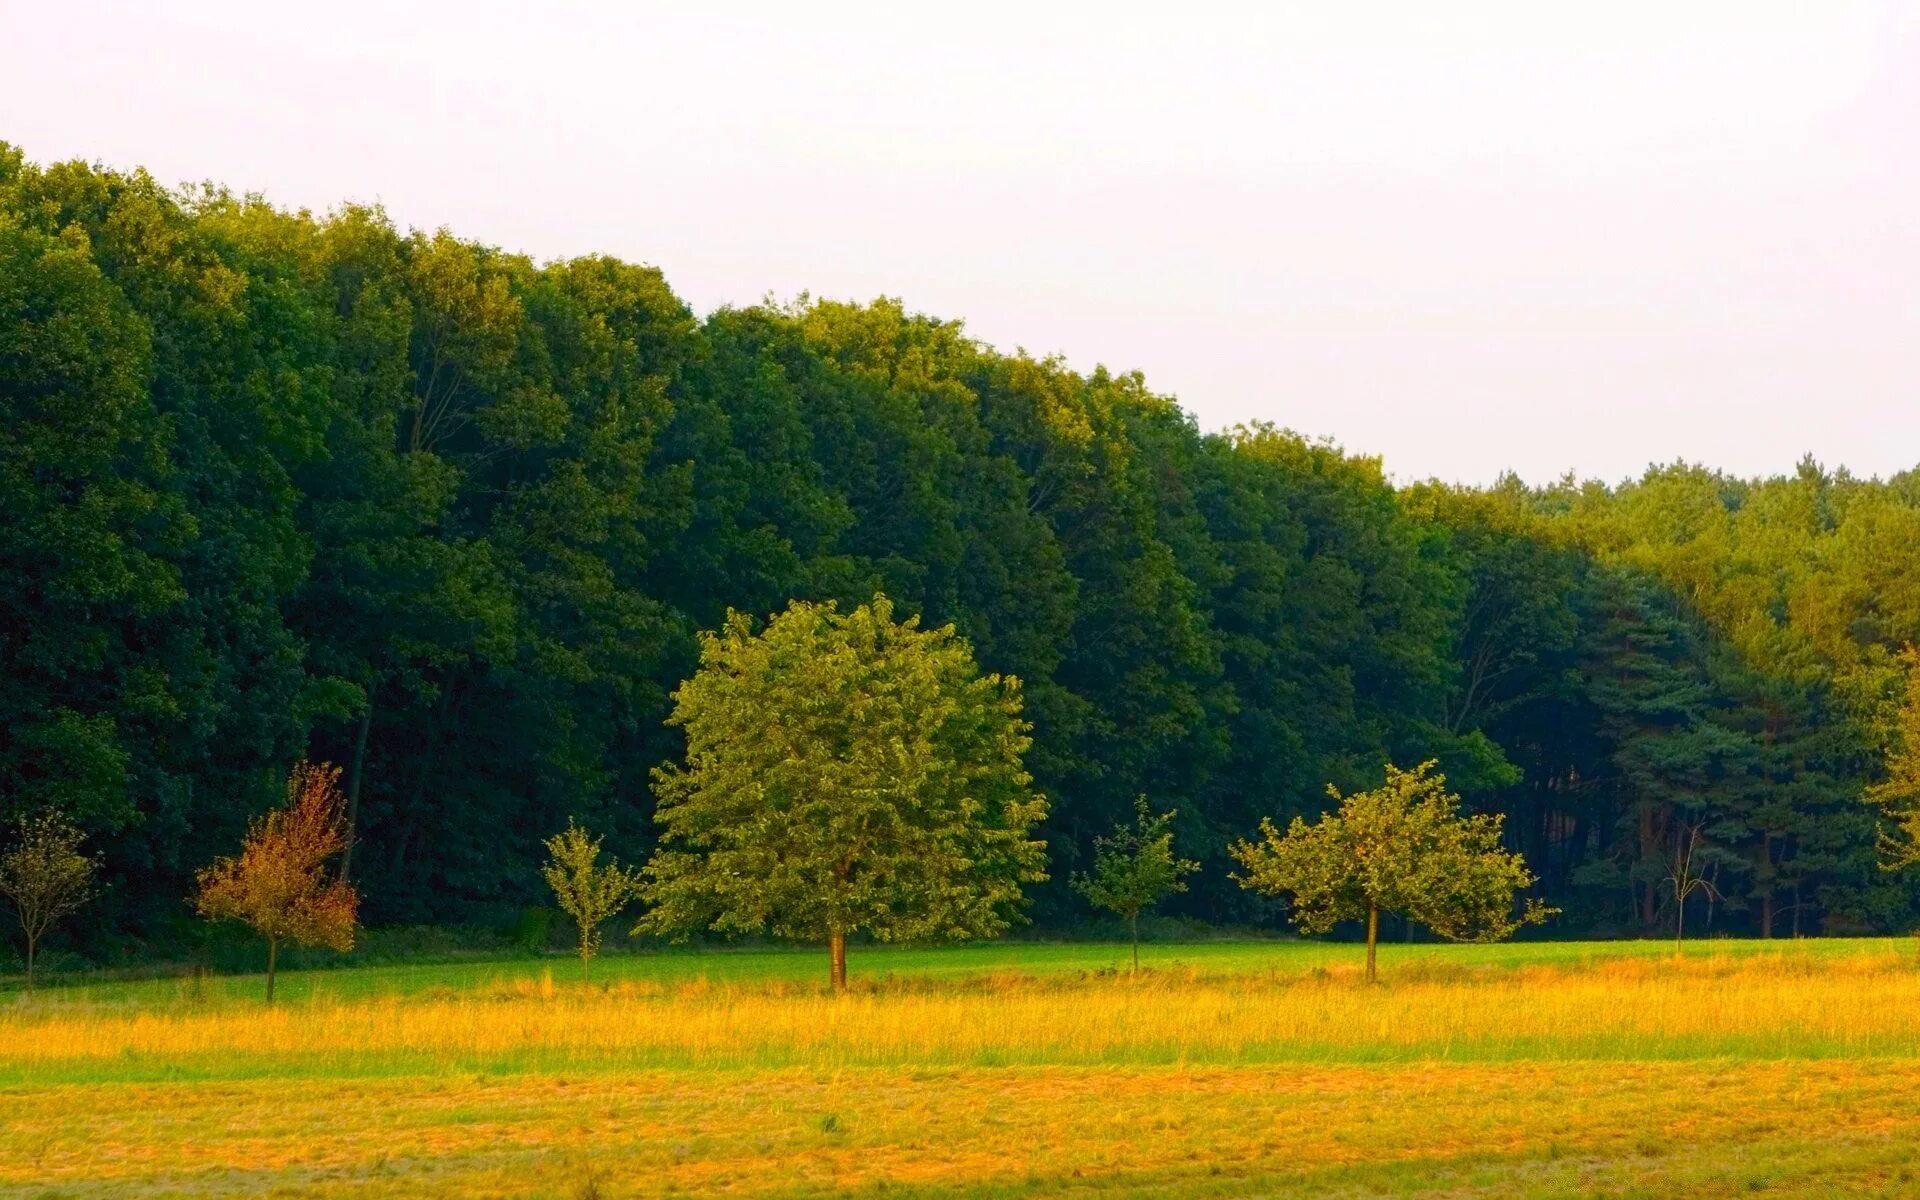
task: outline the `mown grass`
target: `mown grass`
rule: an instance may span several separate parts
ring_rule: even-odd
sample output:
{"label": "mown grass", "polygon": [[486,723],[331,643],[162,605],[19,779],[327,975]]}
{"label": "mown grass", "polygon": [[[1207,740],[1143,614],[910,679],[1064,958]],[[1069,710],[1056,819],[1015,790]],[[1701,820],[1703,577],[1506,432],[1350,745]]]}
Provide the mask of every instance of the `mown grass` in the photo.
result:
{"label": "mown grass", "polygon": [[1119,947],[1024,945],[864,954],[851,997],[822,994],[818,955],[771,952],[629,956],[601,962],[594,985],[570,981],[567,963],[503,962],[307,973],[272,1011],[256,1001],[258,980],[156,981],[48,991],[0,1006],[0,1195],[335,1194],[371,1195],[808,1195],[835,1192],[1555,1196],[1670,1194],[1913,1195],[1920,1182],[1920,963],[1910,942],[1699,943],[1678,959],[1661,943],[1388,948],[1383,987],[1361,984],[1353,947],[1284,943],[1150,947],[1141,977],[1116,973]]}

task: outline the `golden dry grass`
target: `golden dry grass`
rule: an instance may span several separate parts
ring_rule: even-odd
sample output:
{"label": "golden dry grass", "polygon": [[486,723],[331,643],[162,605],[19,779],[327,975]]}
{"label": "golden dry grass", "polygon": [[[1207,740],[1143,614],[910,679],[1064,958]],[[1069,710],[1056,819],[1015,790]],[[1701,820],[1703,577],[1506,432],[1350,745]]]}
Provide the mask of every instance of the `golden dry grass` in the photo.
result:
{"label": "golden dry grass", "polygon": [[1619,959],[1581,967],[1408,971],[1379,988],[1360,987],[1351,971],[1211,976],[1190,971],[1101,980],[997,976],[940,985],[912,984],[838,998],[792,984],[580,987],[525,983],[457,994],[428,993],[337,1002],[321,999],[273,1008],[233,1003],[198,1008],[30,1007],[0,1020],[0,1079],[145,1078],[156,1072],[357,1074],[438,1069],[475,1070],[1064,1064],[1461,1059],[1910,1056],[1920,1052],[1920,974],[1911,955],[1889,950],[1815,962],[1789,954],[1673,960]]}
{"label": "golden dry grass", "polygon": [[278,1080],[0,1091],[0,1194],[114,1195],[299,1194],[398,1196],[655,1195],[673,1191],[753,1196],[825,1194],[858,1188],[931,1191],[1333,1195],[1417,1192],[1491,1196],[1619,1194],[1658,1184],[1695,1196],[1764,1190],[1797,1195],[1913,1195],[1920,1117],[1920,1065],[1909,1063],[1587,1063],[1228,1067],[938,1069],[689,1073],[654,1071],[619,1077],[411,1078],[303,1083]]}
{"label": "golden dry grass", "polygon": [[307,1001],[275,1010],[233,1002],[82,1003],[51,997],[0,1014],[0,1195],[326,1194],[423,1195],[809,1195],[856,1188],[913,1192],[1341,1195],[1920,1195],[1920,969],[1906,946],[1835,955],[1799,951],[1606,960],[1559,966],[1450,968],[1437,959],[1368,990],[1348,971],[1157,972],[1141,979],[1002,976],[892,983],[839,1000],[793,984],[622,984],[604,989],[513,982],[456,993]]}

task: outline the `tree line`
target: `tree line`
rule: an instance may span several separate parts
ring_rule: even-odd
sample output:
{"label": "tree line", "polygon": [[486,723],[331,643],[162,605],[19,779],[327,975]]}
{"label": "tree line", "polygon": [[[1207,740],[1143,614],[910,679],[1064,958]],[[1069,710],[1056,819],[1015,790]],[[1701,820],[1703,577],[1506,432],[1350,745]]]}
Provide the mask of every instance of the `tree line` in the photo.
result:
{"label": "tree line", "polygon": [[[237,843],[302,758],[341,764],[346,877],[373,923],[496,922],[539,902],[543,842],[574,817],[630,862],[652,858],[665,764],[687,759],[671,696],[699,667],[699,631],[805,599],[860,604],[880,592],[933,628],[952,623],[987,671],[1020,680],[1048,881],[1031,889],[1039,922],[1083,920],[1075,883],[1144,794],[1166,804],[1182,850],[1202,865],[1168,911],[1221,922],[1269,922],[1280,909],[1232,882],[1230,849],[1265,817],[1317,816],[1329,780],[1344,794],[1379,786],[1380,763],[1436,760],[1470,811],[1497,815],[1564,934],[1666,930],[1684,902],[1690,929],[1775,935],[1905,927],[1914,916],[1909,884],[1879,867],[1882,811],[1912,811],[1920,733],[1908,644],[1920,638],[1920,474],[1866,481],[1804,461],[1792,474],[1751,481],[1677,464],[1622,485],[1392,486],[1378,462],[1269,426],[1208,433],[1139,376],[994,350],[895,302],[759,304],[696,317],[655,270],[599,256],[542,264],[448,234],[398,230],[378,209],[350,205],[321,216],[81,163],[36,166],[0,146],[0,818],[59,812],[99,850],[101,892],[74,925],[90,952],[133,954],[185,938],[195,872]],[[1683,847],[1706,886],[1676,900],[1671,863]]]}
{"label": "tree line", "polygon": [[[835,603],[795,602],[757,631],[750,617],[730,612],[722,630],[701,635],[701,668],[675,692],[671,722],[687,734],[686,761],[658,767],[660,844],[641,872],[600,860],[602,842],[574,821],[548,840],[542,877],[575,927],[584,983],[608,922],[634,900],[646,906],[635,932],[682,940],[695,933],[766,935],[827,945],[831,988],[846,991],[849,940],[911,941],[989,939],[1026,919],[1026,885],[1046,882],[1047,845],[1032,835],[1048,810],[1022,760],[1031,743],[1017,679],[983,672],[952,626],[924,630],[915,616],[896,622],[890,599],[879,596],[843,615]],[[1329,789],[1340,808],[1311,826],[1296,817],[1285,835],[1263,819],[1260,843],[1238,842],[1230,852],[1247,870],[1235,880],[1250,890],[1287,899],[1300,929],[1323,933],[1341,919],[1366,917],[1366,982],[1375,982],[1380,913],[1403,913],[1450,940],[1498,940],[1553,913],[1534,899],[1515,911],[1516,895],[1535,882],[1521,856],[1501,848],[1499,815],[1462,816],[1431,761],[1408,773],[1388,763],[1384,788],[1344,797]],[[337,766],[301,762],[289,773],[286,803],[252,822],[239,854],[224,856],[198,873],[194,908],[207,919],[244,923],[266,941],[266,1002],[273,1002],[281,944],[353,948],[361,896],[328,862],[352,845]],[[91,899],[93,862],[78,853],[78,830],[52,815],[24,826],[19,844],[0,854],[0,894],[14,907],[27,940],[27,988],[34,987],[35,944],[53,924]],[[1096,840],[1096,871],[1073,882],[1091,904],[1128,917],[1137,972],[1140,913],[1178,891],[1198,863],[1174,856],[1170,813],[1155,814],[1142,796],[1134,823]]]}

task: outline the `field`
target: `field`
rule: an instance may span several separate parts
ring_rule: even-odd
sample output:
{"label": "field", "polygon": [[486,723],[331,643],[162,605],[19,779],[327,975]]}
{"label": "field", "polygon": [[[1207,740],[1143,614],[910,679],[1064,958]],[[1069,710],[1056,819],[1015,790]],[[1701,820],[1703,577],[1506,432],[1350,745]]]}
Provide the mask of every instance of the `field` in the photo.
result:
{"label": "field", "polygon": [[0,1196],[322,1195],[333,1196],[947,1195],[1904,1196],[1920,1193],[1920,962],[1910,941],[1778,942],[1633,943],[1383,947],[1381,987],[1360,984],[1356,947],[1289,942],[1146,946],[1138,978],[1114,945],[1003,945],[945,950],[857,950],[852,996],[822,994],[823,955],[794,951],[611,956],[582,985],[572,960],[506,960],[287,974],[276,1009],[260,1005],[258,977],[88,985],[0,995]]}

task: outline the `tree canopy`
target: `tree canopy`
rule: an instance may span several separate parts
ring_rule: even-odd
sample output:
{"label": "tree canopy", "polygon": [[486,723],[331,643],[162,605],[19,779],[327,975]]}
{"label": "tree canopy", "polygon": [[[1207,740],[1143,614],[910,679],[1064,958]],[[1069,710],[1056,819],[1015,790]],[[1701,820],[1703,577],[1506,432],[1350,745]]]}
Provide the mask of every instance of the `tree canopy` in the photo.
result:
{"label": "tree canopy", "polygon": [[278,949],[288,943],[323,946],[343,952],[354,946],[358,898],[351,885],[327,872],[328,862],[347,846],[342,802],[337,791],[338,767],[300,762],[288,777],[286,804],[254,821],[238,855],[219,858],[199,874],[195,903],[201,915],[214,920],[233,920],[246,924],[267,941],[266,1000],[273,1002]]}
{"label": "tree canopy", "polygon": [[916,617],[896,623],[889,599],[880,595],[844,614],[833,604],[794,603],[756,634],[748,617],[731,612],[719,631],[702,637],[700,668],[676,693],[672,722],[687,732],[686,763],[668,763],[655,771],[661,846],[646,868],[647,931],[674,934],[705,927],[729,933],[761,933],[831,945],[833,985],[845,988],[845,939],[858,932],[883,940],[986,937],[1004,931],[1025,906],[1022,885],[1045,880],[1045,846],[1030,834],[1047,809],[1021,762],[1030,741],[1017,679],[978,672],[969,646],[949,627],[922,630]]}
{"label": "tree canopy", "polygon": [[730,610],[771,614],[795,599],[850,608],[881,592],[931,630],[951,625],[986,673],[1019,678],[1050,882],[1031,888],[1037,921],[1081,920],[1069,882],[1143,793],[1178,809],[1181,848],[1203,865],[1168,911],[1224,922],[1267,920],[1268,907],[1230,883],[1227,847],[1267,817],[1319,816],[1325,783],[1366,789],[1382,762],[1436,759],[1471,810],[1500,814],[1568,933],[1645,934],[1677,923],[1668,865],[1686,830],[1721,901],[1691,900],[1690,929],[1765,935],[1910,927],[1920,875],[1877,870],[1880,809],[1861,797],[1898,776],[1896,730],[1920,622],[1920,473],[1864,480],[1809,460],[1756,480],[1673,463],[1628,481],[1393,486],[1379,462],[1273,426],[1207,431],[1138,374],[997,350],[897,301],[761,303],[695,316],[657,269],[598,256],[543,263],[446,232],[402,231],[377,207],[296,213],[216,188],[167,189],[142,172],[29,161],[0,146],[0,700],[0,825],[56,808],[99,850],[103,893],[65,928],[83,950],[174,939],[195,872],[277,802],[287,765],[302,757],[341,763],[350,873],[371,923],[506,923],[541,896],[543,841],[575,814],[626,862],[642,861],[657,838],[652,766],[686,750],[671,699]]}
{"label": "tree canopy", "polygon": [[1094,839],[1095,857],[1092,872],[1074,877],[1073,885],[1092,905],[1118,914],[1129,923],[1132,968],[1138,970],[1139,917],[1142,913],[1170,895],[1187,890],[1182,877],[1199,868],[1197,862],[1174,855],[1172,822],[1177,812],[1153,813],[1145,796],[1137,798],[1134,822],[1117,826],[1111,834]]}
{"label": "tree canopy", "polygon": [[1387,763],[1382,787],[1343,796],[1331,784],[1327,790],[1339,808],[1311,824],[1296,816],[1284,834],[1268,819],[1262,821],[1260,840],[1237,843],[1231,851],[1244,870],[1242,885],[1257,892],[1288,897],[1291,920],[1304,932],[1325,933],[1343,921],[1367,921],[1367,982],[1375,981],[1379,915],[1402,915],[1451,940],[1497,941],[1548,914],[1536,899],[1519,908],[1515,896],[1535,882],[1522,857],[1502,848],[1500,815],[1460,815],[1458,800],[1430,760],[1408,771]]}

